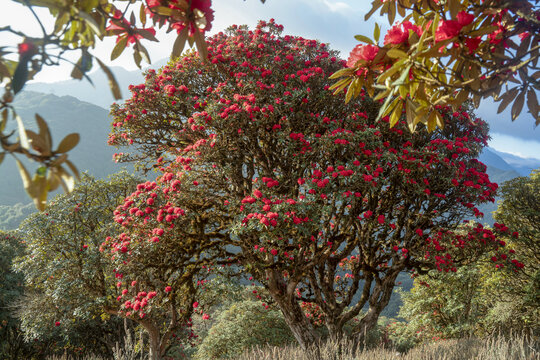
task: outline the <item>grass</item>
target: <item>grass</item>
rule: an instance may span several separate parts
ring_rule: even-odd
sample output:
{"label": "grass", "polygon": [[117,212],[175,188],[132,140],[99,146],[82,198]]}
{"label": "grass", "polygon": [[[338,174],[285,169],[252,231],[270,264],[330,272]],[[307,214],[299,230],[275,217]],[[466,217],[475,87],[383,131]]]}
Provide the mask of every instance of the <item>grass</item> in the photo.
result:
{"label": "grass", "polygon": [[540,360],[540,347],[538,342],[529,342],[523,337],[515,336],[509,339],[499,338],[478,339],[474,338],[466,339],[442,340],[419,346],[412,349],[407,354],[401,354],[395,350],[381,347],[369,350],[355,352],[351,342],[343,341],[339,343],[331,342],[319,347],[318,352],[315,348],[305,351],[297,346],[277,347],[258,347],[244,353],[238,360],[374,360],[489,360]]}
{"label": "grass", "polygon": [[[354,351],[352,342],[345,340],[338,342],[327,342],[317,348],[315,347],[308,350],[303,350],[298,346],[273,346],[255,347],[241,355],[237,360],[371,360],[375,359],[380,360],[540,360],[540,343],[536,340],[530,341],[524,336],[512,336],[511,338],[495,337],[484,339],[472,338],[445,340],[441,340],[418,346],[403,354],[389,348],[379,347],[374,349]],[[131,351],[122,351],[116,348],[114,360],[139,360],[140,356]],[[76,360],[112,360],[99,357],[87,356]],[[46,360],[74,360],[65,356],[57,357],[53,356]]]}

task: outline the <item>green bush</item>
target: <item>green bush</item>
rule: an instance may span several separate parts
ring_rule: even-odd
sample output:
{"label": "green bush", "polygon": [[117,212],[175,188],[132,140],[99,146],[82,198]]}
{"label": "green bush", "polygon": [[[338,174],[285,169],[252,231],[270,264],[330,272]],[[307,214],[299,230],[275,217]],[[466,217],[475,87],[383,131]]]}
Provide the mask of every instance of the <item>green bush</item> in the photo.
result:
{"label": "green bush", "polygon": [[236,358],[247,349],[254,346],[268,345],[273,346],[280,346],[294,341],[293,337],[280,312],[272,308],[266,309],[260,301],[245,300],[241,302],[235,303],[217,316],[215,324],[211,328],[199,347],[195,357],[196,360]]}

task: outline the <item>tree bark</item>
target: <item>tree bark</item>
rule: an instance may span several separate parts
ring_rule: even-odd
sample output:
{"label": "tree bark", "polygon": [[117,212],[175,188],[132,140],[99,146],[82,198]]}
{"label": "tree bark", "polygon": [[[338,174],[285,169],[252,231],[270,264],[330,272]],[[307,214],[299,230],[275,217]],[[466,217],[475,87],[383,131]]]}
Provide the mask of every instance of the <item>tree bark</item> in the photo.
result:
{"label": "tree bark", "polygon": [[301,308],[295,295],[295,291],[297,283],[293,281],[285,282],[280,274],[273,270],[269,269],[266,273],[268,280],[268,289],[272,297],[276,302],[284,316],[284,319],[294,336],[300,346],[305,350],[314,344],[318,343],[319,338],[311,324]]}
{"label": "tree bark", "polygon": [[160,360],[160,340],[159,331],[156,329],[148,329],[147,327],[147,329],[149,336],[149,350],[150,348],[149,356],[149,360]]}

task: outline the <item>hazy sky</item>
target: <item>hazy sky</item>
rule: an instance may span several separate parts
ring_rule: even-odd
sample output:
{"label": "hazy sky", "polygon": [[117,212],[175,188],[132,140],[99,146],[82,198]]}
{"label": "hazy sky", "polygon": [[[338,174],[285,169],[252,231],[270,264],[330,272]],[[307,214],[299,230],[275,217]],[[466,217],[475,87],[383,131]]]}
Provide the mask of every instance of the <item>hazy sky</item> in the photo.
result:
{"label": "hazy sky", "polygon": [[[286,33],[317,39],[330,44],[332,48],[339,50],[344,58],[348,57],[348,52],[356,45],[355,34],[372,35],[375,20],[385,28],[389,26],[386,19],[375,17],[366,22],[363,20],[371,2],[367,0],[345,0],[341,1],[323,0],[267,0],[265,5],[258,0],[213,0],[215,16],[211,33],[218,32],[233,24],[246,24],[253,27],[259,19],[275,18],[278,23],[284,25]],[[540,130],[534,129],[532,116],[524,112],[515,123],[510,122],[509,111],[496,115],[496,106],[487,101],[476,113],[491,124],[493,138],[489,145],[498,150],[524,157],[540,158]],[[0,12],[0,27],[10,23],[16,29],[39,35],[40,31],[38,26],[27,9],[11,1],[2,0],[2,12]],[[145,42],[153,62],[168,57],[176,34],[167,34],[163,31],[158,32],[159,43]],[[51,82],[68,79],[71,69],[70,65],[46,69],[38,75],[37,81]],[[126,49],[122,55],[113,62],[105,61],[110,65],[121,66],[131,70],[136,69],[133,61],[131,49]],[[97,45],[92,52],[103,60],[108,60],[115,40],[109,39]],[[44,10],[37,13],[43,18],[46,27],[53,27],[54,19]],[[11,40],[9,36],[2,34],[2,46]],[[137,4],[133,9],[139,9]]]}

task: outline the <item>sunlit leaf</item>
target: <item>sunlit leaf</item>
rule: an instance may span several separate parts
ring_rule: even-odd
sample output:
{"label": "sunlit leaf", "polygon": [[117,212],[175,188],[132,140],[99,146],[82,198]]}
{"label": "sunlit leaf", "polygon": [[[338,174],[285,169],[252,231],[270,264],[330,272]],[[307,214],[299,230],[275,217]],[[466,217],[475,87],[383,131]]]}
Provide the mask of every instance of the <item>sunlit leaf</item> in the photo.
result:
{"label": "sunlit leaf", "polygon": [[58,146],[57,150],[54,152],[59,153],[65,153],[69,151],[75,147],[78,143],[80,139],[80,137],[78,133],[73,133],[69,134],[62,140]]}
{"label": "sunlit leaf", "polygon": [[30,147],[24,124],[22,120],[19,115],[15,114],[16,121],[17,121],[20,143],[23,148],[28,150]]}
{"label": "sunlit leaf", "polygon": [[369,37],[362,35],[356,35],[354,36],[356,40],[362,42],[370,44],[373,44],[373,42]]}

